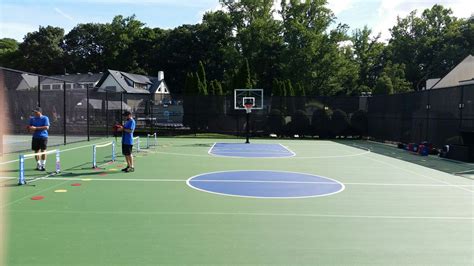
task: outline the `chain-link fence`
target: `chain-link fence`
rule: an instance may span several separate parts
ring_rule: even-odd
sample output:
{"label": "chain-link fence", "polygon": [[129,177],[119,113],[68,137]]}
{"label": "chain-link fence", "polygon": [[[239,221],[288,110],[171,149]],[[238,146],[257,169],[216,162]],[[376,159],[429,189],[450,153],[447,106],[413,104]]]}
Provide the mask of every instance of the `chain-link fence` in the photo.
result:
{"label": "chain-link fence", "polygon": [[[70,81],[67,76],[49,77],[8,69],[0,68],[0,87],[3,91],[8,105],[8,120],[11,128],[10,135],[3,136],[2,144],[12,152],[30,149],[31,136],[26,130],[33,107],[41,106],[44,114],[49,117],[51,123],[49,145],[57,145],[89,140],[96,137],[114,136],[113,126],[118,123],[123,123],[121,114],[126,110],[132,111],[137,122],[136,134],[149,134],[157,132],[160,136],[170,136],[205,133],[213,133],[240,136],[244,136],[246,132],[246,116],[244,110],[234,110],[234,96],[159,95],[128,93],[94,87],[94,83]],[[264,96],[263,110],[252,110],[250,122],[251,134],[255,137],[281,137],[338,138],[366,136],[379,140],[410,142],[428,141],[438,146],[462,142],[461,134],[474,130],[474,84],[450,88],[400,94],[368,97],[298,97]]]}

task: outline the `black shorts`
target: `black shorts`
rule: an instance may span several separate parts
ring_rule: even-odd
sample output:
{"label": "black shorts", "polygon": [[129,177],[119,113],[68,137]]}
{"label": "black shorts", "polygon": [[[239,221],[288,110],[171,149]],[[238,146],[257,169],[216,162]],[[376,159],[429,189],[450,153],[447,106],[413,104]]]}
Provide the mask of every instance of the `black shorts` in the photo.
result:
{"label": "black shorts", "polygon": [[32,150],[35,151],[42,150],[46,150],[47,148],[48,139],[46,138],[33,138],[32,141]]}
{"label": "black shorts", "polygon": [[128,156],[132,154],[133,146],[134,145],[123,144],[122,142],[122,154],[126,156]]}

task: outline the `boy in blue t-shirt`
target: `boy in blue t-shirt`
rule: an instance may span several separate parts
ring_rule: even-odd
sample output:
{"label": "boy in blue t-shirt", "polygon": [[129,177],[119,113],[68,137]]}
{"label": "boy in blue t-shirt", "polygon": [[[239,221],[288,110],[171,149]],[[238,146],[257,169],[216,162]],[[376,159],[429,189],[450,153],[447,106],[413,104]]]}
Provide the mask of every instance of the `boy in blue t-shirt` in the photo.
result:
{"label": "boy in blue t-shirt", "polygon": [[[32,149],[35,153],[44,152],[47,150],[48,135],[49,125],[50,127],[49,118],[46,116],[42,115],[42,108],[38,107],[31,111],[34,113],[29,122],[28,131],[33,134],[32,141]],[[46,159],[46,154],[43,154],[35,156],[37,162],[37,166],[36,170],[45,171]]]}
{"label": "boy in blue t-shirt", "polygon": [[133,150],[133,133],[135,129],[136,125],[136,123],[132,116],[131,112],[127,111],[123,112],[123,116],[125,116],[127,120],[124,126],[118,126],[116,131],[123,132],[122,137],[122,153],[125,157],[126,158],[127,166],[126,168],[122,169],[122,171],[127,172],[134,172],[134,165],[132,152]]}

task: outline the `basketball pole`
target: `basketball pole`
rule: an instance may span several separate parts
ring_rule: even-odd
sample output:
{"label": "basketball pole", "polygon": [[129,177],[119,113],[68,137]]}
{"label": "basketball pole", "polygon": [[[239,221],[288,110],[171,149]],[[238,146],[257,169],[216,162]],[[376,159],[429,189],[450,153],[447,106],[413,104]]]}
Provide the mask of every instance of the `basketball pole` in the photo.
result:
{"label": "basketball pole", "polygon": [[249,144],[250,130],[249,119],[250,121],[250,113],[248,110],[246,113],[246,144]]}

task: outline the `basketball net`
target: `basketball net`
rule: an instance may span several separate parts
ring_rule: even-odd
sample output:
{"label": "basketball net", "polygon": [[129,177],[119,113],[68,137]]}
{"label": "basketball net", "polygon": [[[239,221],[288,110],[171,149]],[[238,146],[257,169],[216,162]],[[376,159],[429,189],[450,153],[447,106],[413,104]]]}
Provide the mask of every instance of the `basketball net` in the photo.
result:
{"label": "basketball net", "polygon": [[251,113],[251,112],[253,105],[254,104],[249,103],[245,104],[244,103],[245,110],[246,108],[246,112],[247,114]]}

